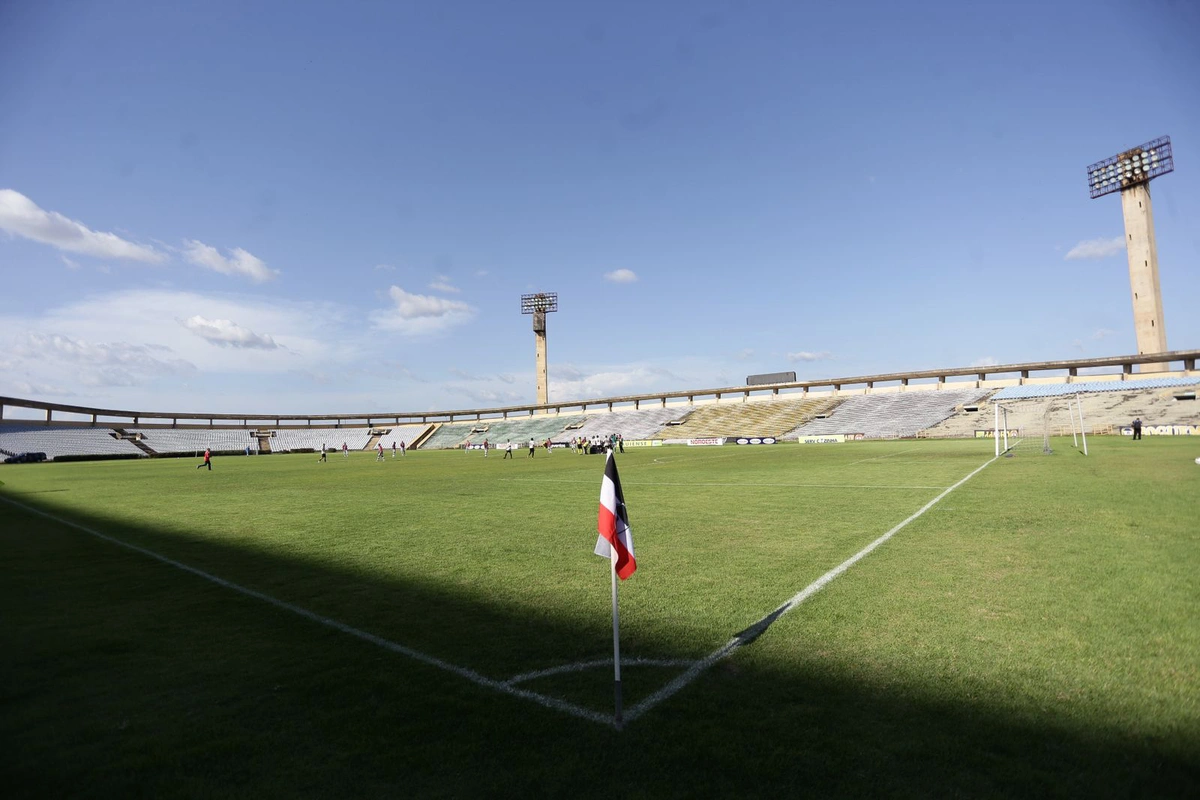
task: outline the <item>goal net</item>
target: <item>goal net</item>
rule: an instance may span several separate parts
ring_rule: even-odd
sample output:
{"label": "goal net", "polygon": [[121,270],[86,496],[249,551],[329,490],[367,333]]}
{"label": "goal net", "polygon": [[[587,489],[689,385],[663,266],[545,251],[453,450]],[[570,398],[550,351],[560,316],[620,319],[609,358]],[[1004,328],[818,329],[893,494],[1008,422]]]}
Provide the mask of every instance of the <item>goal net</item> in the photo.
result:
{"label": "goal net", "polygon": [[1074,448],[1082,448],[1082,453],[1087,456],[1087,443],[1084,428],[1082,405],[1078,395],[1040,399],[1025,399],[1018,403],[994,403],[994,435],[995,455],[1011,457],[1018,451],[1038,453],[1050,456],[1054,452],[1051,446],[1051,437],[1071,434]]}

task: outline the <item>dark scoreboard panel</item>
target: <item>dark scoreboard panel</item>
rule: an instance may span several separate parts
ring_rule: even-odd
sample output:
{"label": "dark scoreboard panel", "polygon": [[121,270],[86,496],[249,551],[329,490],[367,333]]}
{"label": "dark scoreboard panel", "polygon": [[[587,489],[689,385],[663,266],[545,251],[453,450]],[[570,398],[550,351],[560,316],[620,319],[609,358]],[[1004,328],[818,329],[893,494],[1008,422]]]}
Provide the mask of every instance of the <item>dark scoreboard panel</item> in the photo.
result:
{"label": "dark scoreboard panel", "polygon": [[746,385],[764,385],[796,382],[796,373],[794,372],[786,372],[768,373],[748,376],[746,380]]}

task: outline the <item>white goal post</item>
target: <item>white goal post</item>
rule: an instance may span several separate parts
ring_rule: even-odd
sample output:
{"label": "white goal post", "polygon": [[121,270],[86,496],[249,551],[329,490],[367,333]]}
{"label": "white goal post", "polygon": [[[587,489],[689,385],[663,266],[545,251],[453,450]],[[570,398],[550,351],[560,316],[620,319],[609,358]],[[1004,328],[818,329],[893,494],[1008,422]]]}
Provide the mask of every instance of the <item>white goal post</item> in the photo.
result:
{"label": "white goal post", "polygon": [[[1070,421],[1073,446],[1079,448],[1082,440],[1082,454],[1088,456],[1088,451],[1081,398],[1078,393],[1067,397],[1065,407],[1057,402],[1060,398],[1046,398],[1043,402],[1025,403],[1019,408],[994,401],[994,429],[993,433],[995,456],[1005,455],[1011,457],[1013,451],[1039,428],[1042,440],[1042,453],[1048,455],[1053,453],[1050,444],[1052,413],[1066,411]],[[1065,435],[1065,431],[1060,431],[1060,435]]]}

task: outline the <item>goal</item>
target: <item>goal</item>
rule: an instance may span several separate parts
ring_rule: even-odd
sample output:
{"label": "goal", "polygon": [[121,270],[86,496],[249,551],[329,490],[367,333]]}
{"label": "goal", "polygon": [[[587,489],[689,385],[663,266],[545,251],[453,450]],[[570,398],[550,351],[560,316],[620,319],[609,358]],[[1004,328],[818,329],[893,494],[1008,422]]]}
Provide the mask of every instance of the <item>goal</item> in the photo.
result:
{"label": "goal", "polygon": [[994,403],[994,443],[996,456],[1012,457],[1019,448],[1027,452],[1035,451],[1035,443],[1040,439],[1040,454],[1052,455],[1051,440],[1052,425],[1057,425],[1057,435],[1065,435],[1067,426],[1062,424],[1065,420],[1069,426],[1073,441],[1073,447],[1079,448],[1082,441],[1082,452],[1085,457],[1088,453],[1081,398],[1077,395],[1045,398],[1040,400],[1027,399],[1018,404]]}

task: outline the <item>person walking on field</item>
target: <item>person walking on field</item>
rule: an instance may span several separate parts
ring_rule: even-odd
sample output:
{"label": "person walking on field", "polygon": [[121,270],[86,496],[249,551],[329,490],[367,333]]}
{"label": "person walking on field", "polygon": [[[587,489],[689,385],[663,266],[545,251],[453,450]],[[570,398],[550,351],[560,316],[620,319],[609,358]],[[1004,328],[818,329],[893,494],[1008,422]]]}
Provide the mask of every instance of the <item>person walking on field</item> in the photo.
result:
{"label": "person walking on field", "polygon": [[406,454],[406,444],[405,440],[400,440],[400,447],[401,457],[404,457]]}
{"label": "person walking on field", "polygon": [[395,459],[396,455],[397,445],[395,440],[393,440],[392,447],[392,458]]}
{"label": "person walking on field", "polygon": [[490,445],[489,440],[485,438],[483,445],[483,457],[487,459]]}
{"label": "person walking on field", "polygon": [[211,471],[211,450],[207,447],[203,456],[203,462],[199,465],[197,465],[197,469],[207,467],[208,470]]}
{"label": "person walking on field", "polygon": [[348,458],[348,444],[344,441],[342,448],[344,458]]}
{"label": "person walking on field", "polygon": [[324,442],[322,445],[320,459],[319,457],[319,462],[327,462],[327,450],[326,445]]}
{"label": "person walking on field", "polygon": [[529,441],[529,450],[528,454],[531,458],[535,456],[536,444],[535,440],[531,437]]}
{"label": "person walking on field", "polygon": [[1135,418],[1132,422],[1133,440],[1139,440],[1142,438],[1142,422],[1139,418]]}
{"label": "person walking on field", "polygon": [[506,447],[505,454],[503,458],[508,459],[513,458],[513,445],[511,440],[507,442]]}
{"label": "person walking on field", "polygon": [[381,442],[377,442],[377,461],[384,461],[384,455],[383,446]]}

